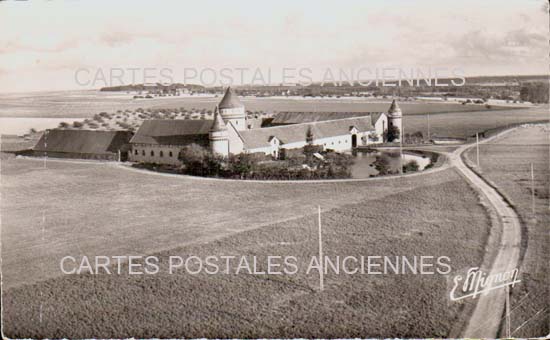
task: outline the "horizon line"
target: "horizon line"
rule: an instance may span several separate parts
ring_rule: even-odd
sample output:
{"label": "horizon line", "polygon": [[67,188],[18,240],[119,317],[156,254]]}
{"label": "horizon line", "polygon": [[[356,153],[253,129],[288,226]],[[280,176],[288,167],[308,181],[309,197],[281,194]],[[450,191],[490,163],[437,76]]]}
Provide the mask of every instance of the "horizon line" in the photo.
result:
{"label": "horizon line", "polygon": [[[138,83],[107,86],[96,88],[72,88],[53,90],[32,90],[10,91],[8,92],[4,91],[0,91],[0,94],[37,93],[83,91],[99,91],[103,88],[114,87],[149,84],[163,84],[159,82],[154,83]],[[540,74],[527,73],[529,74],[505,74],[483,75],[467,75],[461,76],[465,79],[472,78],[508,77],[546,77],[550,80],[550,74],[538,73]],[[207,89],[211,89],[221,87],[234,87],[259,86],[290,86],[289,84],[282,85],[282,83],[274,84],[257,85],[248,83],[249,84],[240,84],[222,85],[222,84],[211,86],[205,86],[200,84],[190,83],[186,84],[181,82],[174,82],[165,86],[169,86],[174,84],[178,84],[194,86],[201,86]],[[325,81],[326,84],[333,84],[339,81],[333,80],[335,81]],[[452,79],[457,79],[451,77],[437,78],[441,80]],[[313,81],[312,84],[316,84],[323,83],[323,81]],[[399,81],[396,79],[386,80],[389,82]],[[341,83],[345,83],[348,81],[340,81]],[[299,82],[291,84],[297,85]],[[359,82],[359,79],[353,82]],[[363,81],[368,81],[370,80],[360,80]],[[395,87],[400,87],[399,85]]]}

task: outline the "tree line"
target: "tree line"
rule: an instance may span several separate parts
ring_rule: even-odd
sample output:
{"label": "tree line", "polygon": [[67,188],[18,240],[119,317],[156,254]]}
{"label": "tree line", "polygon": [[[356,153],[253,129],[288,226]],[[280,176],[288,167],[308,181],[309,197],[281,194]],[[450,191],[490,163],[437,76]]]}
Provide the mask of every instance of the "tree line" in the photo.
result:
{"label": "tree line", "polygon": [[523,83],[520,89],[520,99],[524,101],[528,101],[532,103],[549,103],[549,84],[544,82],[530,82],[528,83]]}

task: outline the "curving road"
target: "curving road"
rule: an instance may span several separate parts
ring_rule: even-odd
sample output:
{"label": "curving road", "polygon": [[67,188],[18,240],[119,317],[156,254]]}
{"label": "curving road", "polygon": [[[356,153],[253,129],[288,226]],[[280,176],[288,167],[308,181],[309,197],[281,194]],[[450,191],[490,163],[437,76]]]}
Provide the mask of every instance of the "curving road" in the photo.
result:
{"label": "curving road", "polygon": [[[461,157],[464,152],[476,145],[463,145],[453,152],[447,154],[449,160],[470,183],[477,190],[486,197],[497,213],[501,225],[502,231],[498,252],[490,269],[491,274],[503,273],[517,268],[520,254],[521,227],[518,215],[507,203],[502,195],[466,165]],[[505,306],[505,297],[506,291],[502,289],[497,289],[480,295],[474,310],[462,335],[465,338],[497,338]],[[508,130],[485,140],[481,143],[487,143],[513,130]]]}

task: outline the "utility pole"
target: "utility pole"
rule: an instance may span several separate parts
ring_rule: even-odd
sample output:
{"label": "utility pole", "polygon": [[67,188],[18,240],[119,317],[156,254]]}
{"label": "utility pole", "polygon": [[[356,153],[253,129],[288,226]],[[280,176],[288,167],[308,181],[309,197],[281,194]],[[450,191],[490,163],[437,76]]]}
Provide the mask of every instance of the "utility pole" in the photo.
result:
{"label": "utility pole", "polygon": [[428,112],[427,117],[428,133],[428,142],[429,142],[431,138],[430,131],[430,115]]}
{"label": "utility pole", "polygon": [[[549,174],[550,172],[550,131],[548,132],[549,142]],[[550,209],[550,180],[548,188],[549,192],[548,205],[549,203],[548,209]],[[548,83],[549,87],[549,105],[550,103],[550,77]],[[548,110],[548,121],[550,122],[550,110]],[[548,8],[549,16],[550,14],[550,5]],[[549,22],[549,30],[550,28],[550,20]],[[549,72],[550,70],[550,63],[549,65]],[[548,129],[549,128],[550,130],[550,123]],[[550,52],[549,55],[550,57]]]}
{"label": "utility pole", "polygon": [[321,209],[319,204],[318,209],[318,229],[319,251],[319,262],[320,268],[319,272],[320,284],[320,291],[324,291],[324,263],[322,245],[322,237],[321,216]]}
{"label": "utility pole", "polygon": [[477,165],[478,169],[480,167],[480,163],[479,150],[479,133],[476,133],[476,151]]}
{"label": "utility pole", "polygon": [[401,129],[399,138],[400,142],[400,174],[403,175],[403,147],[404,131],[403,122],[401,125]]}
{"label": "utility pole", "polygon": [[510,291],[509,286],[506,286],[506,332],[508,340],[510,337],[511,339],[511,324],[510,305]]}
{"label": "utility pole", "polygon": [[535,191],[534,172],[534,166],[532,162],[531,164],[531,179],[532,203],[532,211],[534,217],[535,215]]}
{"label": "utility pole", "polygon": [[400,138],[400,174],[403,175],[403,149],[402,138]]}
{"label": "utility pole", "polygon": [[44,161],[43,166],[44,170],[46,168],[47,156],[47,139],[49,130],[46,129],[44,132]]}

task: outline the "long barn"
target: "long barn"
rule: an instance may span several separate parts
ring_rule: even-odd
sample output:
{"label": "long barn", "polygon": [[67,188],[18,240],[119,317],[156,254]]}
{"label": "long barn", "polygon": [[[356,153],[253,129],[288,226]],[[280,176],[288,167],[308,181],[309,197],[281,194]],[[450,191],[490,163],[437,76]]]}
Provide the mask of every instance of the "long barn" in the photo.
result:
{"label": "long barn", "polygon": [[45,131],[32,150],[33,156],[64,158],[97,159],[102,160],[125,160],[128,145],[133,133],[128,131],[107,131],[85,130],[53,129]]}

